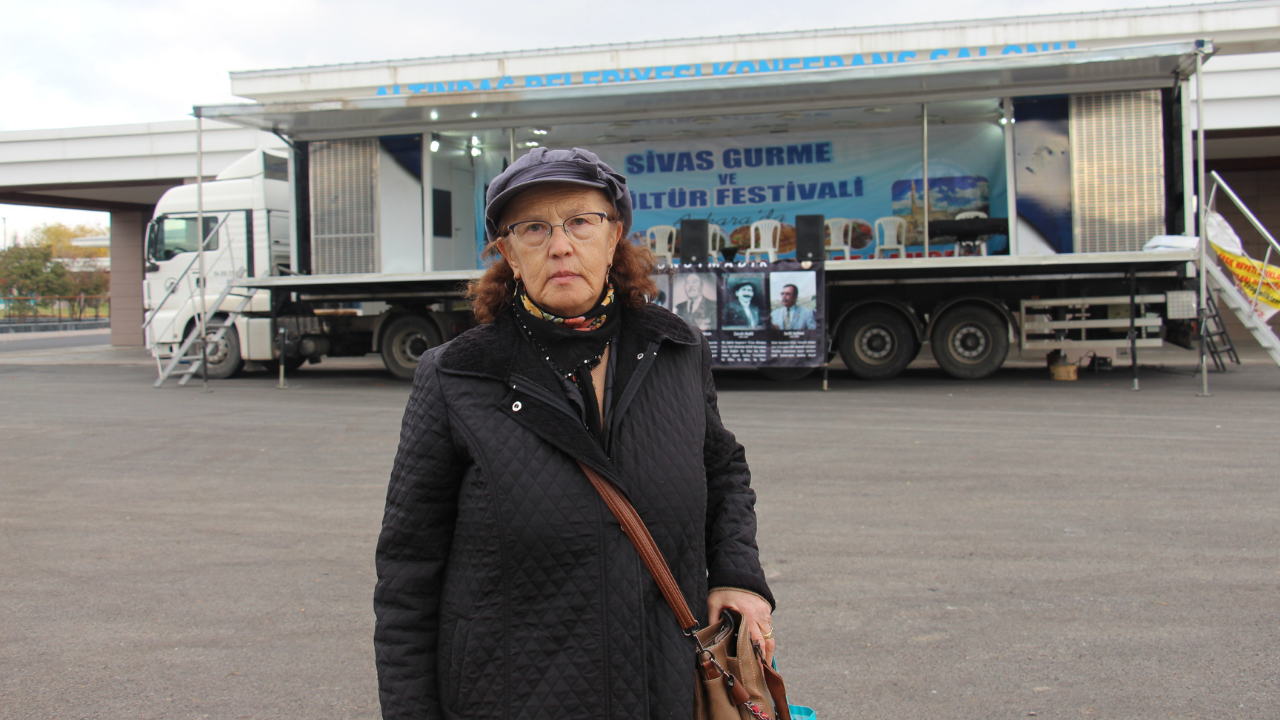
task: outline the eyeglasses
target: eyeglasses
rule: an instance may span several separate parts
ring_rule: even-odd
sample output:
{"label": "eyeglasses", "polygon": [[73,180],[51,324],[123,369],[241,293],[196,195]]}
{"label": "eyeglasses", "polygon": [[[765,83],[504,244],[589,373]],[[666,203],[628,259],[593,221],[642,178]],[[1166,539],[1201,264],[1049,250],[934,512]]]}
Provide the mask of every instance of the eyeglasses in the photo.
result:
{"label": "eyeglasses", "polygon": [[560,224],[553,224],[542,220],[523,221],[506,226],[507,233],[523,246],[533,248],[540,247],[550,238],[556,227],[561,227],[571,240],[581,243],[594,242],[603,236],[602,228],[609,218],[606,213],[590,212],[570,217]]}

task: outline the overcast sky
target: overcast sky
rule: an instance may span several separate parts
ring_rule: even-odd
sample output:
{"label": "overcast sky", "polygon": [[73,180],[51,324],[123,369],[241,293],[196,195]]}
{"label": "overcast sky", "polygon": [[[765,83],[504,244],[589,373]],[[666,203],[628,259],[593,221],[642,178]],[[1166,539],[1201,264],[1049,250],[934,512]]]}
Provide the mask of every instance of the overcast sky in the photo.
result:
{"label": "overcast sky", "polygon": [[[0,131],[147,122],[183,118],[194,105],[237,101],[229,92],[229,71],[687,37],[1034,15],[1194,3],[1129,0],[921,0],[906,2],[811,0],[638,0],[630,3],[494,0],[414,0],[164,0],[45,0],[38,2],[6,0],[0,26]],[[80,217],[105,223],[105,215],[0,206],[0,216],[7,217],[10,235],[43,221],[78,222]]]}

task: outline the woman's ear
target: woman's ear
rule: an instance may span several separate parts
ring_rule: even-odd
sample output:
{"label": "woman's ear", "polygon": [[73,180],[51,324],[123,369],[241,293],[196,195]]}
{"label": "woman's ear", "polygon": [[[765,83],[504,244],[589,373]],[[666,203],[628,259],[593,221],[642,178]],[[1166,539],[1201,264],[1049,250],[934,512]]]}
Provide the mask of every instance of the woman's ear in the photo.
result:
{"label": "woman's ear", "polygon": [[614,260],[618,245],[622,241],[623,229],[621,224],[617,224],[615,236],[608,253],[608,264],[611,266]]}
{"label": "woman's ear", "polygon": [[505,238],[497,241],[498,247],[502,258],[505,259],[512,271],[514,279],[519,280],[521,276],[520,268],[515,255],[511,250],[510,246]]}

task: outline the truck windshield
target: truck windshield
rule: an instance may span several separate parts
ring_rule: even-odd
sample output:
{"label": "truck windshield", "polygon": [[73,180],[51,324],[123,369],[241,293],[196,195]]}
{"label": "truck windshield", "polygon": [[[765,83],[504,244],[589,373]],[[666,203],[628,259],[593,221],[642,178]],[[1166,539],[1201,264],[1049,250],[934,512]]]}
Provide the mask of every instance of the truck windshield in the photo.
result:
{"label": "truck windshield", "polygon": [[[180,253],[197,251],[201,237],[207,237],[217,225],[219,218],[215,216],[204,216],[204,233],[197,231],[197,217],[169,217],[165,216],[152,224],[149,242],[149,253],[152,259],[157,261],[170,260]],[[218,239],[215,235],[205,246],[206,251],[218,249]]]}

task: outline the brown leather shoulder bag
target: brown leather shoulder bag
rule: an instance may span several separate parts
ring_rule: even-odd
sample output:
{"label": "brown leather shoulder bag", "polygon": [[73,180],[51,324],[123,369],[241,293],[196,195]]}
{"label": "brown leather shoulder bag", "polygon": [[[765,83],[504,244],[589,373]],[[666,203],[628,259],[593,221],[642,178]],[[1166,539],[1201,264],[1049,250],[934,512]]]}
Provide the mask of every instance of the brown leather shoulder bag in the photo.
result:
{"label": "brown leather shoulder bag", "polygon": [[700,629],[666,562],[643,521],[628,500],[612,483],[584,464],[578,463],[603,499],[640,555],[685,634],[695,641],[695,720],[791,720],[783,678],[764,661],[762,647],[742,624],[742,615],[726,609],[720,619],[708,627]]}

